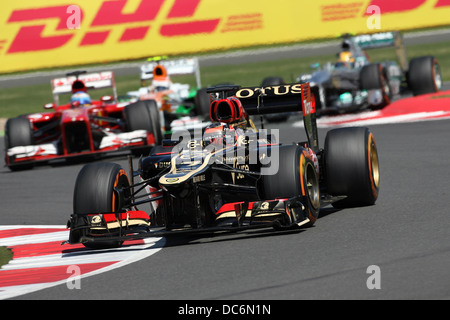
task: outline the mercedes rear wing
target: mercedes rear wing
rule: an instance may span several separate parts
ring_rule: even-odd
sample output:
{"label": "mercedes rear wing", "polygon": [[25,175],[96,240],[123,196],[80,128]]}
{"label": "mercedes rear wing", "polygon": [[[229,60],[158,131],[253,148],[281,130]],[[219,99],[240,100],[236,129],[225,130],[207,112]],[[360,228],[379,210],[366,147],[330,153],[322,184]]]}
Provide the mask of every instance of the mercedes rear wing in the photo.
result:
{"label": "mercedes rear wing", "polygon": [[59,106],[59,95],[62,94],[72,93],[72,84],[77,80],[82,81],[85,85],[88,90],[98,89],[105,88],[113,88],[114,100],[117,101],[117,92],[115,82],[114,73],[111,71],[95,73],[86,74],[85,71],[77,71],[70,73],[66,74],[66,77],[57,78],[51,80],[52,92],[54,99],[55,104]]}
{"label": "mercedes rear wing", "polygon": [[297,112],[302,112],[303,115],[304,125],[310,147],[317,153],[319,150],[318,135],[317,130],[315,100],[311,92],[309,83],[295,84],[289,84],[261,87],[218,86],[207,89],[207,93],[219,95],[212,98],[224,98],[228,96],[235,95],[241,102],[244,108],[249,115],[260,115],[276,113]]}
{"label": "mercedes rear wing", "polygon": [[198,88],[201,88],[201,83],[199,63],[197,58],[191,58],[168,60],[163,60],[159,58],[155,59],[154,58],[150,58],[148,63],[141,66],[141,82],[143,83],[147,80],[151,80],[153,77],[153,70],[157,65],[161,65],[165,67],[169,76],[175,75],[179,75],[194,74],[196,79],[196,84]]}
{"label": "mercedes rear wing", "polygon": [[408,60],[407,55],[406,48],[403,37],[401,33],[397,31],[393,31],[391,32],[384,32],[369,34],[363,34],[354,36],[346,35],[343,36],[344,41],[349,40],[353,46],[359,47],[360,49],[365,50],[380,48],[391,47],[395,47],[395,51],[401,67],[402,71],[405,72],[408,70]]}

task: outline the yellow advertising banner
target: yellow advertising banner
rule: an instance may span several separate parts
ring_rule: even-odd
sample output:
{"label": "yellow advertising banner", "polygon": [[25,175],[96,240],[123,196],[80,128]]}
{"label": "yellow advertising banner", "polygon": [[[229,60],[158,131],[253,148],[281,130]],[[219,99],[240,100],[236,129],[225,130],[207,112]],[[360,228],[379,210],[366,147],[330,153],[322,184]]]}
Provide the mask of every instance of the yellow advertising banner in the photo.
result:
{"label": "yellow advertising banner", "polygon": [[450,0],[340,0],[336,1],[326,0],[305,1],[301,0],[87,0],[22,0],[18,1],[4,1],[0,15],[0,73],[4,73],[52,67],[97,63],[143,58],[158,55],[192,54],[214,50],[220,50],[247,46],[294,42],[305,40],[334,37],[347,33],[362,33],[410,29],[450,24]]}

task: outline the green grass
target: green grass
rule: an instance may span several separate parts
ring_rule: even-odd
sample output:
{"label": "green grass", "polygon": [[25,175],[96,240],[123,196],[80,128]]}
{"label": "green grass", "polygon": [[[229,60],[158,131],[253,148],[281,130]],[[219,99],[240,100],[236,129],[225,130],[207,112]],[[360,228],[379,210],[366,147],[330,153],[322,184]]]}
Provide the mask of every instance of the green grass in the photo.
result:
{"label": "green grass", "polygon": [[[335,55],[325,55],[314,57],[300,57],[293,59],[286,59],[229,66],[217,66],[205,67],[201,69],[202,83],[206,86],[222,83],[232,83],[244,86],[257,86],[266,76],[281,76],[288,82],[294,81],[299,74],[310,71],[309,65],[316,62],[323,63],[330,61],[335,61]],[[5,89],[0,89],[0,118],[9,118],[24,114],[44,111],[43,107],[44,103],[52,102],[50,83]],[[407,49],[409,58],[425,55],[434,55],[440,63],[444,81],[450,81],[450,41],[431,44],[409,46]],[[136,90],[140,86],[139,75],[120,76],[116,76],[116,83],[119,95],[124,94],[128,91]],[[395,59],[394,48],[369,50],[369,54],[373,62]],[[180,76],[173,80],[194,85],[194,76]],[[93,98],[110,93],[110,90],[92,91]]]}
{"label": "green grass", "polygon": [[12,258],[12,251],[5,247],[0,247],[0,269],[1,267],[1,266],[7,264]]}

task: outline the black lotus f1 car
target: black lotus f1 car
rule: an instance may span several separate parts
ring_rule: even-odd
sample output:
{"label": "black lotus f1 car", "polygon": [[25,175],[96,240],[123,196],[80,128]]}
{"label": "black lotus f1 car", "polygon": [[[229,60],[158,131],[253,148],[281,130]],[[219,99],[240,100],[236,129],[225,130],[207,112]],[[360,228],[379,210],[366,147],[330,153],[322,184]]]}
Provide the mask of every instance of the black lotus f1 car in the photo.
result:
{"label": "black lotus f1 car", "polygon": [[[341,207],[374,204],[378,196],[380,176],[376,144],[372,133],[366,128],[340,128],[328,132],[324,148],[319,148],[314,102],[308,83],[258,88],[254,87],[222,86],[207,89],[212,97],[210,113],[214,123],[197,136],[191,137],[188,133],[163,141],[163,145],[154,148],[148,157],[140,158],[138,169],[134,171],[131,160],[129,174],[120,165],[112,163],[95,163],[84,166],[77,177],[74,193],[73,213],[68,222],[70,234],[67,244],[81,243],[92,248],[120,246],[124,240],[139,239],[176,232],[231,231],[262,227],[295,228],[314,225],[321,207],[330,204]],[[257,129],[249,116],[294,111],[303,113],[307,141],[286,145],[277,142],[277,130],[268,131]],[[145,204],[150,206],[145,210],[137,209]],[[138,175],[140,182],[133,182]]]}

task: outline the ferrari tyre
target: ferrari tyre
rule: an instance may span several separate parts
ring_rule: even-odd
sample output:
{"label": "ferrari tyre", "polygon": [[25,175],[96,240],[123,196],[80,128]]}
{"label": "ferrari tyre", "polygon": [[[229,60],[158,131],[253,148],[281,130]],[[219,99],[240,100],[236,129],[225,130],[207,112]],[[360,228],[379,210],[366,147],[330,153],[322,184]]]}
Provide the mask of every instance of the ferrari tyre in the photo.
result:
{"label": "ferrari tyre", "polygon": [[412,92],[415,96],[424,94],[433,93],[440,91],[442,87],[442,77],[438,61],[432,56],[425,56],[423,57],[415,58],[411,60],[409,64],[408,79],[408,85]]}
{"label": "ferrari tyre", "polygon": [[375,110],[383,108],[389,104],[392,98],[392,93],[390,88],[389,79],[386,68],[385,68],[380,64],[372,64],[364,66],[361,70],[360,75],[360,85],[362,90],[381,90],[382,98],[382,103],[371,106],[371,109]]}
{"label": "ferrari tyre", "polygon": [[[75,185],[73,203],[73,210],[74,214],[104,213],[109,213],[120,212],[128,200],[131,192],[127,189],[123,189],[123,192],[116,192],[116,189],[121,189],[130,185],[125,171],[118,164],[108,163],[95,163],[84,166],[78,175]],[[94,248],[117,247],[121,245],[122,241],[103,241],[98,243],[84,243],[86,247]]]}
{"label": "ferrari tyre", "polygon": [[[145,101],[139,101],[135,103],[129,105],[125,107],[124,112],[126,128],[127,131],[145,130],[153,134],[155,142],[155,146],[161,144],[162,140],[162,131],[161,127],[159,110],[156,101],[152,100],[147,100]],[[134,151],[135,155],[139,155],[143,152],[148,152],[150,148],[144,148],[144,150],[140,149]]]}
{"label": "ferrari tyre", "polygon": [[[5,145],[6,149],[7,149],[19,146],[25,146],[34,145],[35,143],[33,132],[30,121],[25,117],[17,117],[15,118],[8,119],[5,125]],[[9,165],[9,168],[14,171],[19,170],[31,169],[33,166],[32,162],[27,164],[19,164]]]}
{"label": "ferrari tyre", "polygon": [[324,150],[326,179],[328,193],[333,196],[346,196],[346,198],[337,202],[333,203],[333,207],[350,207],[357,206],[372,205],[376,202],[379,193],[380,175],[379,163],[377,149],[373,134],[366,127],[355,127],[353,128],[340,128],[329,131],[326,136]]}
{"label": "ferrari tyre", "polygon": [[34,140],[33,131],[29,120],[25,117],[19,117],[15,118],[8,119],[5,125],[5,130],[6,148],[10,148],[20,146],[34,145]]}
{"label": "ferrari tyre", "polygon": [[320,198],[318,177],[315,168],[314,163],[310,157],[309,153],[303,148],[297,145],[287,145],[279,147],[279,163],[278,170],[275,174],[263,176],[263,191],[261,195],[264,200],[280,198],[291,198],[296,196],[300,196],[310,221],[307,226],[312,226],[316,220],[318,216],[320,208]]}

